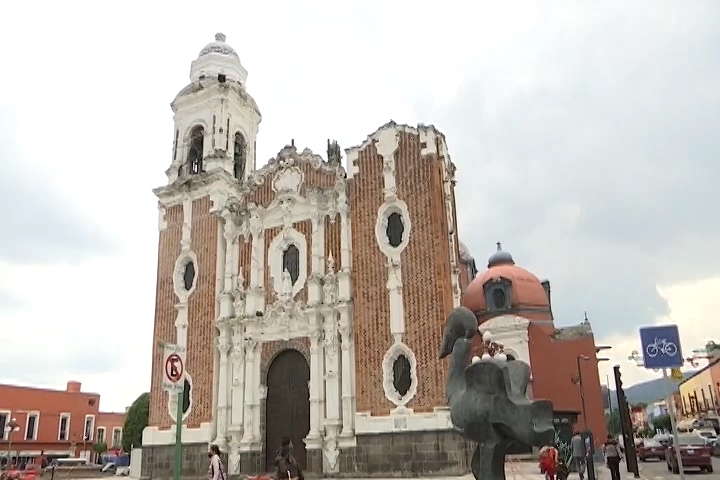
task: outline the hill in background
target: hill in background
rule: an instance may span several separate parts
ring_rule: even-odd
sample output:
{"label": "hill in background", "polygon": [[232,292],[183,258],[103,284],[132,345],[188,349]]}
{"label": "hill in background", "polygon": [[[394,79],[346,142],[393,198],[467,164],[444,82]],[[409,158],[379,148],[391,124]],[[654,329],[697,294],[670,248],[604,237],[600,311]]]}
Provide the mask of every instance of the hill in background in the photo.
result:
{"label": "hill in background", "polygon": [[[643,403],[649,404],[666,398],[666,391],[663,377],[652,380],[636,384],[625,388],[625,393],[629,404],[632,405]],[[679,387],[677,383],[668,377],[667,382],[671,392],[677,392]],[[617,396],[615,390],[610,390],[610,395],[612,404],[612,408],[617,408]],[[688,372],[682,372],[685,379],[694,374],[695,370]],[[607,398],[607,388],[603,386],[603,392],[606,400]],[[607,408],[607,401],[604,400],[605,408]]]}

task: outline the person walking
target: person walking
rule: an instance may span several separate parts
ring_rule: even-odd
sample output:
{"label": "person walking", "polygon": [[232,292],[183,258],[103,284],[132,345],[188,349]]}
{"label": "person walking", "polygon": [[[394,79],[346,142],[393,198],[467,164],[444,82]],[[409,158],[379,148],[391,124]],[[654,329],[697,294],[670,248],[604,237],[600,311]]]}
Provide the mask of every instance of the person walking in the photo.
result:
{"label": "person walking", "polygon": [[620,471],[620,461],[622,457],[617,441],[613,437],[612,435],[608,435],[607,439],[603,447],[603,451],[606,461],[607,466],[610,471],[612,480],[621,480]]}
{"label": "person walking", "polygon": [[211,445],[209,453],[210,463],[208,474],[209,480],[226,480],[225,472],[220,455],[220,451],[218,445]]}
{"label": "person walking", "polygon": [[543,447],[542,448],[539,453],[540,461],[540,470],[544,475],[546,480],[555,480],[558,469],[558,451],[552,443]]}
{"label": "person walking", "polygon": [[580,432],[579,431],[575,431],[570,443],[574,465],[579,475],[579,480],[584,480],[584,478],[586,467],[586,455],[584,441]]}

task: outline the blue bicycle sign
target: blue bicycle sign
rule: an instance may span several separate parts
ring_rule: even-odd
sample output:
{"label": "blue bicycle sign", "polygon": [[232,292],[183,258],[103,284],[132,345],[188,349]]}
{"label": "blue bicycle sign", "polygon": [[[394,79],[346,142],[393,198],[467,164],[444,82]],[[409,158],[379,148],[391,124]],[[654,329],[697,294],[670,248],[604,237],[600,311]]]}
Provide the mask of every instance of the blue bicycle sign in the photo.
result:
{"label": "blue bicycle sign", "polygon": [[678,329],[676,325],[664,325],[666,326],[644,327],[640,329],[644,366],[649,369],[677,368],[682,366],[683,362]]}
{"label": "blue bicycle sign", "polygon": [[674,357],[677,352],[677,345],[673,342],[665,338],[660,338],[656,337],[653,343],[646,346],[646,353],[649,357],[653,358],[659,355],[664,355],[670,357]]}

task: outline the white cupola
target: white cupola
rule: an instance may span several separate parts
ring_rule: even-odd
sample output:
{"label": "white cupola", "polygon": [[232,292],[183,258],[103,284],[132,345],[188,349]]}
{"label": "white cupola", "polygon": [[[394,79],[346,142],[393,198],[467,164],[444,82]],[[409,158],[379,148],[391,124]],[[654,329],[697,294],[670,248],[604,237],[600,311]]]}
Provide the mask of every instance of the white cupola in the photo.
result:
{"label": "white cupola", "polygon": [[226,80],[239,82],[241,85],[245,86],[248,74],[247,70],[242,66],[238,54],[231,46],[226,43],[226,36],[220,32],[215,35],[215,41],[208,44],[200,51],[197,59],[192,62],[190,77],[192,82],[196,82],[205,77],[216,77],[219,75],[225,75]]}

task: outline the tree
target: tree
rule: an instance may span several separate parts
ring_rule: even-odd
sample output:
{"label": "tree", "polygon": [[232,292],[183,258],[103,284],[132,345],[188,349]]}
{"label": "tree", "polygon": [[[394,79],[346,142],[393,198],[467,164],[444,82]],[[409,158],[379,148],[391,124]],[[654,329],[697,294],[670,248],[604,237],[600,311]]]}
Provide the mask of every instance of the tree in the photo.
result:
{"label": "tree", "polygon": [[614,435],[618,435],[621,431],[620,409],[613,409],[611,412],[605,415],[606,419],[606,425],[608,433]]}
{"label": "tree", "polygon": [[665,414],[666,415],[661,415],[653,419],[652,423],[654,428],[658,430],[664,430],[670,432],[672,431],[671,424],[671,420],[669,415]]}
{"label": "tree", "polygon": [[96,462],[100,464],[100,459],[101,455],[107,452],[107,444],[104,442],[98,442],[93,445],[93,450],[96,454]]}
{"label": "tree", "polygon": [[125,452],[131,452],[132,448],[136,448],[142,446],[142,435],[144,428],[148,425],[149,411],[149,393],[146,392],[140,395],[133,403],[127,412],[123,428],[122,443],[122,447]]}

